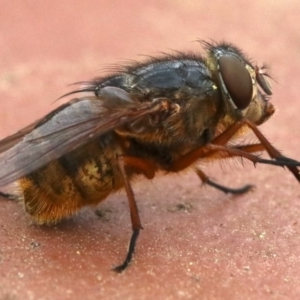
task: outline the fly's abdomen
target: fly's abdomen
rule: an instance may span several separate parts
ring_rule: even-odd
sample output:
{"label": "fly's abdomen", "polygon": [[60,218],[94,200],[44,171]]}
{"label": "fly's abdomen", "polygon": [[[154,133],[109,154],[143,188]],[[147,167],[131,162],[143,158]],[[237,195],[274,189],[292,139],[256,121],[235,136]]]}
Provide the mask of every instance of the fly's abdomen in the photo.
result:
{"label": "fly's abdomen", "polygon": [[54,223],[77,212],[84,206],[89,205],[96,205],[103,200],[112,192],[121,188],[123,184],[121,179],[118,175],[118,167],[116,163],[116,149],[111,149],[107,146],[104,148],[102,144],[95,141],[76,150],[54,161],[37,171],[23,178],[19,181],[23,196],[26,211],[30,214],[37,223]]}

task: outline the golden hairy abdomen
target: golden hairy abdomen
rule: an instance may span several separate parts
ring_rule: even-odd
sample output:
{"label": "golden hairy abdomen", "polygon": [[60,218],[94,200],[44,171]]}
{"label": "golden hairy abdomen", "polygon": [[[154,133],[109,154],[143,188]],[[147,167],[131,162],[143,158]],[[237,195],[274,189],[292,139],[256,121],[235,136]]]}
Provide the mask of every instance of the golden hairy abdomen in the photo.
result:
{"label": "golden hairy abdomen", "polygon": [[116,150],[111,151],[109,147],[105,147],[97,142],[94,142],[84,146],[66,155],[59,159],[54,161],[37,171],[23,178],[19,182],[23,194],[23,198],[26,211],[33,217],[34,221],[40,224],[47,223],[54,223],[75,213],[84,206],[91,205],[96,205],[108,196],[111,192],[119,189],[123,186],[123,182],[119,175],[118,168],[116,161]]}

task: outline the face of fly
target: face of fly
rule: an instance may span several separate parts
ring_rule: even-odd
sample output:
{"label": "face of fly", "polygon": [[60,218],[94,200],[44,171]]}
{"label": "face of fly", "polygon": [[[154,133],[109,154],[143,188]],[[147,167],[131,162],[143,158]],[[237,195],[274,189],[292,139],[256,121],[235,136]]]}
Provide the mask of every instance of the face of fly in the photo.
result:
{"label": "face of fly", "polygon": [[265,67],[260,68],[252,64],[242,51],[230,44],[221,44],[215,45],[204,43],[207,50],[207,63],[214,79],[218,82],[220,91],[224,102],[223,104],[226,110],[226,114],[234,120],[245,118],[257,125],[259,125],[266,121],[274,112],[275,108],[268,100],[268,96],[272,95],[271,86],[268,81],[268,75]]}

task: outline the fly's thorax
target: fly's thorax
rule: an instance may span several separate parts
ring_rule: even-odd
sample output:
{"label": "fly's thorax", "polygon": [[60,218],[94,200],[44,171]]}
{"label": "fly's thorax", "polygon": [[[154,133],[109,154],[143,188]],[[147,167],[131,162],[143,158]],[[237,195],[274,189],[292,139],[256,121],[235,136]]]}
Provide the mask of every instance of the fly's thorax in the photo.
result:
{"label": "fly's thorax", "polygon": [[157,122],[150,122],[148,117],[126,127],[117,129],[116,132],[120,138],[120,144],[123,145],[124,152],[131,156],[138,157],[150,161],[157,170],[169,170],[172,164],[182,156],[197,148],[201,147],[213,139],[216,130],[216,126],[222,114],[220,107],[220,98],[217,90],[209,93],[201,93],[195,94],[188,99],[175,99],[173,100],[171,113]]}
{"label": "fly's thorax", "polygon": [[207,134],[204,138],[203,132],[207,132],[208,127],[212,132],[222,113],[220,109],[221,105],[218,91],[211,89],[208,91],[198,93],[194,90],[190,92],[190,96],[181,97],[176,97],[174,94],[170,104],[170,109],[160,114],[148,115],[121,128],[115,129],[116,133],[122,137],[126,137],[133,138],[141,144],[149,144],[156,145],[157,148],[174,148],[179,151],[181,147],[187,151],[197,146],[201,146],[207,142]]}

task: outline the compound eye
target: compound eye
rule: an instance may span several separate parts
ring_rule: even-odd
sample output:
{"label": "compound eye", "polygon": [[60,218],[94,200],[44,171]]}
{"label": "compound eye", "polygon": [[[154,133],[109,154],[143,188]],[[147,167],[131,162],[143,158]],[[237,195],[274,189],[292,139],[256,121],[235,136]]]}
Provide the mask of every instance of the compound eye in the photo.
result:
{"label": "compound eye", "polygon": [[259,69],[256,73],[256,79],[259,85],[262,89],[267,95],[272,95],[272,88],[270,82],[269,82],[264,74],[260,73],[260,71]]}
{"label": "compound eye", "polygon": [[252,98],[253,89],[252,82],[250,75],[244,64],[237,58],[231,55],[224,55],[219,58],[220,73],[223,79],[224,83],[231,98],[238,109],[243,110],[249,105]]}

